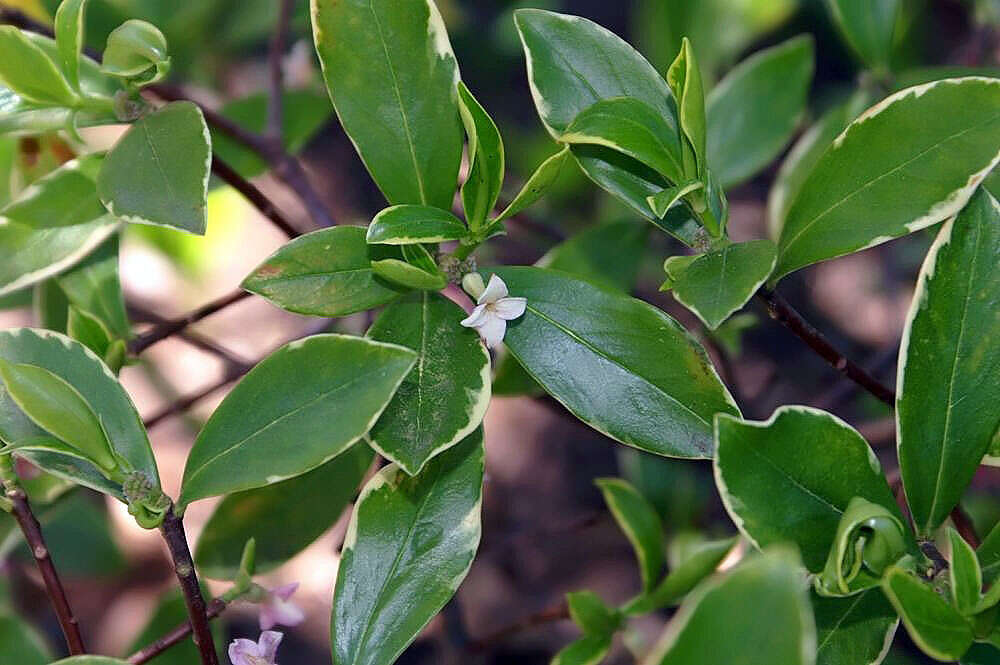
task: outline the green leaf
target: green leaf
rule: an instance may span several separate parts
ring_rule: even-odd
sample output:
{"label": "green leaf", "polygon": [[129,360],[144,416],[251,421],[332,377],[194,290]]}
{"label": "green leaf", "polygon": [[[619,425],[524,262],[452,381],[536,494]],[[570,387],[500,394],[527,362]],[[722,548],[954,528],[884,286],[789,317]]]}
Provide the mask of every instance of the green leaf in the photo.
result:
{"label": "green leaf", "polygon": [[129,222],[165,226],[200,235],[205,234],[206,224],[207,188],[212,157],[209,133],[200,109],[192,102],[174,102],[136,121],[108,152],[98,180],[98,191],[102,201],[113,214]]}
{"label": "green leaf", "polygon": [[650,226],[629,220],[594,225],[583,230],[551,249],[537,262],[535,266],[571,273],[603,285],[628,293],[634,289],[643,255],[646,249]]}
{"label": "green leaf", "polygon": [[[80,342],[95,353],[98,357],[105,359],[112,342],[112,335],[103,322],[92,314],[71,305],[68,310],[67,329],[68,336],[75,340]],[[109,366],[116,373],[120,368]]]}
{"label": "green leaf", "polygon": [[902,518],[876,457],[860,434],[835,416],[819,410],[801,406],[783,406],[775,411],[769,420],[762,422],[740,421],[724,414],[716,418],[716,452],[715,469],[717,486],[726,508],[734,522],[747,537],[759,547],[790,541],[798,545],[807,568],[814,573],[823,569],[842,515],[853,497],[858,496],[887,509],[902,522]]}
{"label": "green leaf", "polygon": [[0,60],[0,81],[24,99],[37,104],[59,106],[74,106],[79,100],[57,67],[54,60],[20,30],[14,26],[4,25],[0,27],[0,52],[3,56]]}
{"label": "green leaf", "polygon": [[886,70],[889,65],[894,30],[902,3],[898,0],[872,0],[860,3],[849,0],[827,0],[827,5],[835,23],[849,45],[868,67],[878,70]]}
{"label": "green leaf", "polygon": [[202,498],[274,484],[305,473],[338,456],[370,429],[416,360],[416,354],[403,347],[337,334],[316,335],[287,344],[257,365],[229,393],[199,433],[186,464],[179,503],[181,507]]}
{"label": "green leaf", "polygon": [[843,131],[845,127],[870,105],[870,94],[859,90],[846,100],[829,109],[808,129],[800,136],[786,156],[779,169],[769,194],[767,204],[768,235],[773,239],[779,238],[788,210],[814,167],[839,134]]}
{"label": "green leaf", "polygon": [[206,524],[197,543],[195,561],[200,574],[212,579],[232,580],[238,571],[245,543],[253,537],[256,542],[255,573],[264,574],[280,566],[307,547],[334,524],[355,495],[366,472],[371,465],[373,452],[360,441],[340,455],[311,471],[291,479],[264,487],[228,495],[220,503]]}
{"label": "green leaf", "polygon": [[707,104],[708,143],[707,160],[723,188],[728,188],[752,177],[773,161],[781,152],[793,134],[804,112],[813,72],[813,39],[808,36],[801,36],[756,53],[735,67],[709,94]]}
{"label": "green leaf", "polygon": [[459,324],[467,316],[460,307],[444,296],[434,293],[422,292],[410,296],[386,308],[367,333],[371,339],[407,347],[418,353],[417,365],[403,381],[392,400],[368,434],[368,442],[385,457],[398,465],[409,475],[416,475],[430,459],[463,440],[482,422],[489,404],[491,392],[490,362],[489,355],[476,332]]}
{"label": "green leaf", "polygon": [[557,140],[569,144],[600,145],[629,156],[661,174],[668,181],[674,183],[684,182],[685,176],[682,161],[680,136],[669,115],[665,116],[641,100],[629,97],[618,97],[599,101],[580,112]]}
{"label": "green leaf", "polygon": [[552,660],[549,665],[596,665],[602,661],[609,650],[612,642],[610,635],[586,635],[560,650]]}
{"label": "green leaf", "polygon": [[867,248],[945,220],[963,208],[975,189],[1000,158],[1000,115],[994,112],[1000,104],[1000,79],[970,77],[933,82],[898,92],[863,113],[834,142],[817,163],[790,208],[779,239],[779,260],[772,282],[807,265]]}
{"label": "green leaf", "polygon": [[400,205],[387,208],[379,212],[373,219],[367,230],[366,241],[371,244],[401,245],[423,243],[434,243],[460,239],[469,233],[463,222],[446,210],[420,205]]}
{"label": "green leaf", "polygon": [[481,428],[452,448],[433,459],[418,476],[410,477],[394,464],[383,468],[366,486],[356,504],[345,540],[335,586],[331,627],[333,665],[391,665],[451,597],[470,568],[481,536],[480,517],[484,460]]}
{"label": "green leaf", "polygon": [[539,200],[550,186],[557,180],[563,166],[570,154],[568,146],[549,157],[535,170],[512,201],[493,221],[498,221],[510,218],[515,216]]}
{"label": "green leaf", "polygon": [[371,270],[378,276],[402,287],[413,289],[436,291],[443,289],[448,283],[447,277],[438,269],[428,251],[420,244],[402,246],[405,260],[391,258],[371,262]]}
{"label": "green leaf", "polygon": [[904,570],[894,566],[887,573],[882,582],[882,589],[899,614],[910,636],[925,653],[938,660],[956,660],[961,657],[973,642],[973,631],[970,622],[949,604],[929,586]]}
{"label": "green leaf", "polygon": [[170,67],[166,39],[161,31],[155,26],[148,22],[136,19],[129,19],[117,27],[108,35],[103,55],[101,68],[103,72],[126,80],[133,84],[147,85],[162,79],[169,73]]}
{"label": "green leaf", "polygon": [[878,665],[885,656],[895,634],[899,621],[895,610],[878,587],[853,596],[841,598],[826,598],[813,593],[811,599],[817,631],[816,665]]}
{"label": "green leaf", "polygon": [[504,148],[501,136],[494,122],[461,80],[458,84],[459,106],[462,121],[468,138],[470,167],[468,176],[461,190],[464,211],[470,228],[478,229],[485,223],[499,196],[504,179],[505,163]]}
{"label": "green leaf", "polygon": [[4,610],[0,610],[0,662],[22,665],[46,665],[51,662],[51,651],[44,639],[32,626]]}
{"label": "green leaf", "polygon": [[[529,82],[536,108],[545,127],[557,140],[578,114],[599,101],[619,97],[633,97],[649,105],[663,118],[671,118],[676,127],[676,113],[670,90],[655,68],[627,43],[608,30],[584,18],[534,9],[522,9],[515,12],[515,21],[526,55]],[[576,146],[572,151],[579,165],[594,182],[621,200],[635,212],[647,218],[653,217],[645,199],[661,191],[667,184],[659,175],[626,156],[601,146]]]}
{"label": "green leaf", "polygon": [[1000,660],[1000,648],[995,647],[988,644],[973,644],[972,646],[961,659],[961,665],[996,665]]}
{"label": "green leaf", "polygon": [[951,552],[951,564],[949,568],[949,578],[951,590],[952,602],[959,612],[967,616],[974,613],[980,600],[980,594],[983,582],[981,568],[975,552],[971,546],[961,537],[955,529],[949,527],[947,531]]}
{"label": "green leaf", "polygon": [[903,485],[918,531],[928,534],[943,521],[962,496],[1000,424],[995,388],[1000,384],[1000,347],[994,342],[1000,335],[1000,319],[996,316],[1000,287],[995,271],[1000,256],[1000,204],[982,189],[956,218],[943,225],[923,264],[904,331],[899,357],[897,410],[898,452]]}
{"label": "green leaf", "polygon": [[751,242],[729,244],[718,250],[710,251],[698,257],[673,280],[672,287],[675,298],[695,314],[709,329],[714,330],[735,312],[746,304],[771,273],[777,257],[776,246],[770,240],[756,240]]}
{"label": "green leaf", "polygon": [[860,497],[854,497],[850,501],[839,522],[823,572],[814,578],[814,588],[820,594],[826,596],[848,596],[878,585],[886,568],[900,560],[906,553],[906,529],[896,515],[884,506],[870,502]]}
{"label": "green leaf", "polygon": [[116,338],[127,339],[132,335],[127,315],[119,275],[119,235],[113,235],[79,265],[57,277],[56,282],[65,294],[70,303],[100,320]]}
{"label": "green leaf", "polygon": [[[282,140],[286,153],[296,154],[322,129],[332,114],[328,96],[309,90],[287,90],[283,95]],[[261,174],[270,169],[265,161],[257,154],[219,130],[210,127],[212,151],[220,159],[224,161],[242,176],[249,179]],[[266,129],[267,119],[267,93],[256,93],[245,97],[228,102],[219,109],[220,114],[251,132],[263,133]]]}
{"label": "green leaf", "polygon": [[68,162],[57,170],[37,181],[18,198],[0,210],[0,296],[39,282],[68,269],[90,254],[118,228],[118,224],[104,209],[96,195],[96,179],[102,158],[99,154],[88,156]]}
{"label": "green leaf", "polygon": [[665,562],[664,554],[665,546],[663,535],[663,526],[655,510],[643,496],[632,486],[622,479],[610,478],[602,478],[595,481],[602,493],[605,501],[619,526],[630,542],[637,558],[644,592],[649,592],[657,582],[663,570]]}
{"label": "green leaf", "polygon": [[984,539],[977,551],[977,555],[982,571],[983,579],[986,584],[994,584],[997,579],[1000,578],[1000,522],[998,522]]}
{"label": "green leaf", "polygon": [[98,417],[83,397],[66,381],[56,374],[42,367],[26,363],[14,364],[0,358],[0,377],[13,400],[29,418],[42,428],[64,441],[106,470],[113,470],[117,465]]}
{"label": "green leaf", "polygon": [[326,84],[343,127],[354,143],[367,168],[390,204],[422,204],[450,210],[455,189],[463,145],[456,86],[459,81],[459,70],[441,17],[432,0],[374,0],[365,3],[311,0],[313,33]]}
{"label": "green leaf", "polygon": [[699,190],[704,189],[705,185],[699,181],[688,181],[663,190],[655,195],[648,197],[647,202],[657,217],[661,218],[665,217],[668,211],[677,204],[681,203],[687,195]]}
{"label": "green leaf", "polygon": [[80,88],[79,75],[79,65],[84,39],[85,26],[84,21],[84,12],[86,0],[63,0],[56,11],[54,24],[55,28],[55,38],[61,58],[62,71],[71,87],[76,90]]}
{"label": "green leaf", "polygon": [[[12,365],[35,365],[56,375],[74,389],[94,413],[99,415],[100,425],[118,461],[126,472],[136,471],[144,473],[155,488],[159,483],[156,463],[142,422],[126,391],[110,371],[89,349],[63,335],[49,331],[22,328],[0,331],[0,358]],[[0,398],[0,437],[12,445],[35,433],[20,420],[24,415],[10,403]],[[55,471],[43,465],[46,470]]]}
{"label": "green leaf", "polygon": [[[123,89],[120,82],[105,75],[101,70],[101,66],[87,55],[81,54],[79,60],[79,78],[80,90],[84,95],[92,98],[97,97],[112,98],[116,92]],[[23,36],[35,45],[54,63],[61,62],[62,58],[58,45],[55,40],[47,36],[36,33],[24,32]],[[78,111],[76,117],[78,126],[86,126],[86,121],[90,116],[103,118],[102,124],[113,124],[119,122],[114,115],[112,108],[102,111],[86,111],[82,109]]]}
{"label": "green leaf", "polygon": [[644,665],[716,665],[720,663],[747,665],[812,665],[815,631],[812,614],[801,578],[801,564],[792,549],[772,548],[761,556],[750,559],[720,579],[708,582],[688,598],[671,621],[660,640],[644,661]]}
{"label": "green leaf", "polygon": [[271,300],[277,306],[296,313],[316,316],[339,317],[386,304],[397,298],[407,290],[374,275],[371,263],[390,254],[384,249],[367,245],[365,238],[365,228],[355,226],[341,226],[311,232],[286,244],[280,248],[243,280],[242,288]]}
{"label": "green leaf", "polygon": [[621,617],[617,610],[611,608],[594,592],[585,590],[577,592],[571,592],[566,595],[570,616],[585,635],[609,635],[618,629],[621,624]]}
{"label": "green leaf", "polygon": [[645,614],[677,604],[704,579],[715,571],[736,544],[737,537],[702,543],[685,559],[678,564],[656,587],[647,593],[638,596],[627,604],[622,611],[629,615]]}
{"label": "green leaf", "polygon": [[686,155],[684,159],[685,175],[690,179],[705,173],[708,165],[706,161],[706,117],[704,88],[699,67],[690,41],[685,37],[682,41],[679,53],[668,69],[666,78],[674,97],[677,101],[679,125],[687,141]]}
{"label": "green leaf", "polygon": [[494,270],[506,283],[512,296],[527,297],[526,314],[508,325],[505,341],[510,352],[547,391],[587,424],[621,443],[662,455],[695,458],[712,457],[711,421],[715,412],[740,413],[699,344],[676,321],[651,305],[559,271],[527,267],[508,267]]}

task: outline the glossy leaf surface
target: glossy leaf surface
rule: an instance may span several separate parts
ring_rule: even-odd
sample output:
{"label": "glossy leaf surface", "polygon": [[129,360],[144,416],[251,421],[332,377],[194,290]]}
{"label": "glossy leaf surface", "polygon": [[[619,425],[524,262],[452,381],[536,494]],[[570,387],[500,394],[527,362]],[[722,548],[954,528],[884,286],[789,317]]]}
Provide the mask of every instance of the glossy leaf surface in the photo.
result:
{"label": "glossy leaf surface", "polygon": [[79,89],[79,68],[80,56],[84,40],[84,12],[86,0],[64,0],[59,6],[55,15],[55,37],[61,59],[61,68],[68,82],[73,89]]}
{"label": "glossy leaf surface", "polygon": [[368,245],[365,240],[365,228],[352,226],[340,226],[309,233],[284,245],[253,271],[241,284],[244,289],[265,297],[281,308],[289,311],[316,316],[343,316],[389,303],[407,290],[377,277],[371,267],[371,261],[385,258],[385,251]]}
{"label": "glossy leaf surface", "polygon": [[508,348],[534,379],[581,420],[610,437],[643,450],[669,456],[708,458],[712,455],[711,418],[718,412],[737,414],[738,410],[698,343],[673,319],[650,305],[561,272],[529,267],[507,267],[495,271],[506,283],[512,296],[527,297],[526,315],[510,323],[505,339]]}
{"label": "glossy leaf surface", "polygon": [[804,266],[873,246],[942,221],[959,211],[1000,157],[1000,117],[995,110],[1000,104],[1000,79],[971,77],[934,82],[900,91],[871,108],[850,124],[818,161],[790,208],[779,238],[779,258],[773,281]]}
{"label": "glossy leaf surface", "polygon": [[670,123],[669,116],[665,116],[648,104],[636,98],[628,97],[619,97],[599,101],[580,112],[563,133],[558,137],[561,142],[572,144],[600,145],[625,154],[655,170],[672,183],[679,183],[684,181],[680,139],[677,128]]}
{"label": "glossy leaf surface", "polygon": [[197,499],[270,485],[303,474],[340,455],[373,425],[416,360],[416,353],[402,347],[344,335],[317,335],[285,345],[251,370],[225,398],[201,431],[187,459],[179,503],[185,505]]}
{"label": "glossy leaf surface", "polygon": [[10,293],[48,278],[73,266],[92,252],[114,232],[118,225],[102,206],[96,192],[96,181],[103,157],[95,154],[71,161],[36,182],[19,197],[0,209],[0,295]]}
{"label": "glossy leaf surface", "polygon": [[262,575],[283,564],[308,546],[336,522],[356,493],[367,470],[371,465],[373,452],[361,441],[340,455],[311,471],[291,479],[264,487],[228,495],[217,507],[201,533],[195,553],[195,561],[200,573],[208,578],[232,580],[237,573],[245,544],[251,537],[256,540],[255,572]]}
{"label": "glossy leaf surface", "polygon": [[995,393],[1000,381],[1000,348],[995,341],[1000,337],[1000,281],[996,274],[1000,253],[1000,205],[982,189],[954,221],[944,224],[923,265],[907,321],[900,350],[897,399],[898,452],[903,483],[918,530],[926,534],[939,525],[958,502],[978,466],[1000,424],[1000,408]]}
{"label": "glossy leaf surface", "polygon": [[70,88],[64,76],[58,69],[53,59],[19,29],[9,25],[2,25],[0,29],[0,50],[4,55],[0,65],[0,80],[21,97],[32,102],[60,106],[73,106],[77,100],[77,96]]}
{"label": "glossy leaf surface", "polygon": [[431,0],[311,0],[313,35],[329,93],[341,122],[374,179],[390,204],[422,204],[450,210],[462,151],[462,130],[459,116],[456,85],[460,74],[443,21]]}
{"label": "glossy leaf surface", "polygon": [[975,551],[954,529],[950,528],[947,530],[951,553],[951,564],[949,568],[949,578],[953,605],[963,614],[968,615],[972,614],[979,602],[982,585],[982,573]]}
{"label": "glossy leaf surface", "polygon": [[390,665],[453,595],[470,567],[481,537],[480,516],[484,464],[482,430],[477,430],[461,443],[433,459],[417,477],[408,476],[394,464],[384,468],[369,481],[356,504],[345,541],[334,593],[331,638],[334,665]]}
{"label": "glossy leaf surface", "polygon": [[829,414],[809,407],[787,406],[777,409],[767,422],[742,422],[726,415],[716,418],[717,447],[715,465],[717,486],[730,516],[743,533],[760,547],[791,541],[798,545],[807,568],[814,573],[822,570],[841,517],[853,497],[858,496],[887,509],[903,521],[876,457],[860,434],[844,422]]}
{"label": "glossy leaf surface", "polygon": [[792,550],[772,549],[761,556],[747,561],[720,579],[709,582],[689,597],[667,627],[663,636],[642,664],[647,665],[713,665],[720,663],[747,665],[812,665],[815,631],[812,613],[801,579],[800,563]]}
{"label": "glossy leaf surface", "polygon": [[543,196],[545,192],[557,179],[570,153],[568,147],[550,156],[538,166],[510,203],[495,219],[502,220],[515,216],[530,206]]}
{"label": "glossy leaf surface", "polygon": [[707,147],[708,163],[722,187],[727,188],[744,181],[756,174],[778,156],[793,134],[804,112],[813,72],[813,40],[809,37],[798,37],[754,54],[732,70],[709,94],[707,102],[707,120],[708,130]]}
{"label": "glossy leaf surface", "polygon": [[437,293],[422,292],[410,296],[387,307],[368,332],[370,339],[401,345],[418,353],[416,365],[403,381],[392,400],[368,434],[367,439],[383,456],[396,463],[408,474],[416,475],[431,458],[466,438],[482,421],[490,401],[491,387],[489,355],[475,331],[459,324],[467,315],[457,304]]}
{"label": "glossy leaf surface", "polygon": [[[126,464],[126,470],[142,471],[154,485],[158,485],[158,473],[146,432],[131,400],[117,379],[93,353],[82,345],[60,334],[49,331],[22,328],[0,332],[0,355],[7,363],[34,365],[56,375],[73,388],[99,418],[101,427],[118,458]],[[19,443],[25,431],[19,422],[20,412],[13,410],[12,404],[6,403],[0,414],[0,436],[13,445]]]}
{"label": "glossy leaf surface", "polygon": [[367,243],[376,244],[401,245],[423,243],[434,243],[458,239],[468,234],[464,223],[448,211],[426,206],[414,205],[399,205],[384,209],[375,216],[368,228],[366,237]]}
{"label": "glossy leaf surface", "polygon": [[958,660],[973,642],[972,624],[928,585],[902,569],[894,567],[887,572],[882,584],[883,590],[899,614],[911,637],[924,652],[938,660]]}
{"label": "glossy leaf surface", "polygon": [[210,136],[200,109],[191,102],[174,102],[136,121],[108,152],[98,180],[98,190],[101,200],[114,215],[130,222],[164,226],[202,235],[206,228],[207,188],[211,163],[211,149]]}
{"label": "glossy leaf surface", "polygon": [[813,593],[810,598],[813,607],[817,633],[816,665],[877,665],[884,657],[894,635],[899,622],[897,613],[879,588],[874,588],[853,596],[841,598],[826,598]]}
{"label": "glossy leaf surface", "polygon": [[[627,43],[603,27],[580,17],[533,9],[524,9],[515,12],[515,20],[526,55],[529,82],[537,110],[546,129],[557,139],[580,112],[599,101],[619,97],[633,97],[649,105],[662,117],[676,119],[675,105],[667,84],[651,64]],[[637,213],[649,218],[652,214],[646,202],[647,197],[656,194],[667,185],[660,176],[633,160],[600,146],[579,146],[572,151],[582,169],[601,187],[618,197]]]}
{"label": "glossy leaf surface", "polygon": [[16,616],[0,608],[0,662],[22,665],[45,665],[51,662],[51,655],[49,647],[45,644],[44,640],[34,628]]}
{"label": "glossy leaf surface", "polygon": [[714,330],[732,314],[746,304],[771,273],[776,261],[776,247],[770,240],[756,240],[751,242],[729,244],[718,250],[708,252],[698,257],[672,281],[673,293],[677,300],[697,315],[708,328]]}
{"label": "glossy leaf surface", "polygon": [[659,584],[649,592],[639,596],[625,606],[623,611],[631,615],[644,614],[677,604],[704,579],[714,572],[733,548],[737,541],[736,537],[700,544],[684,559],[677,564]]}
{"label": "glossy leaf surface", "polygon": [[77,266],[57,277],[56,281],[70,303],[99,319],[117,337],[125,339],[130,336],[130,326],[127,315],[118,271],[119,253],[119,237],[114,235]]}
{"label": "glossy leaf surface", "polygon": [[469,174],[461,190],[464,211],[470,228],[476,229],[484,224],[498,198],[504,178],[505,164],[504,146],[498,129],[492,119],[464,84],[459,81],[458,90],[461,116],[468,140],[470,160]]}

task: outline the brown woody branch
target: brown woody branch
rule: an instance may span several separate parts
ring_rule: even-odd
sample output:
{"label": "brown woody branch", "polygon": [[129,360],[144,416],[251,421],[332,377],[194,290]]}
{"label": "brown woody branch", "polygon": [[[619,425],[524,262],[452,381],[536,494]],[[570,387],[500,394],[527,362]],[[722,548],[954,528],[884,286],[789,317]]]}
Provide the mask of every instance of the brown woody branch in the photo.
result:
{"label": "brown woody branch", "polygon": [[559,603],[522,618],[486,636],[470,641],[467,645],[467,650],[474,653],[485,651],[490,648],[505,641],[516,634],[544,625],[570,618],[569,609],[566,601],[560,601]]}
{"label": "brown woody branch", "polygon": [[160,528],[162,534],[170,552],[176,576],[183,593],[189,616],[193,640],[199,651],[203,665],[219,665],[212,634],[210,629],[206,603],[202,594],[181,519],[170,508]]}

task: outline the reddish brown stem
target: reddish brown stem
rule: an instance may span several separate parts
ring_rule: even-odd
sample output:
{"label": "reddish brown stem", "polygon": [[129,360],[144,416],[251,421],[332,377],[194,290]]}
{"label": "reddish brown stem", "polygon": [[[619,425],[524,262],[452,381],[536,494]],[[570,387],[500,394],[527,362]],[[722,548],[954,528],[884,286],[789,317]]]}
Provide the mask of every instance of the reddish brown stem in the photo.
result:
{"label": "reddish brown stem", "polygon": [[21,488],[9,485],[5,495],[11,501],[13,514],[22,532],[43,579],[49,597],[57,617],[71,655],[85,654],[86,650],[77,620],[69,604],[66,594],[47,547],[38,521],[32,511],[27,496]]}
{"label": "reddish brown stem", "polygon": [[162,534],[170,552],[175,572],[183,594],[189,617],[193,641],[198,648],[203,665],[218,665],[219,662],[209,624],[206,604],[200,588],[195,568],[185,534],[182,521],[171,508],[168,512],[160,528]]}
{"label": "reddish brown stem", "polygon": [[775,292],[762,287],[756,294],[766,304],[769,314],[802,340],[816,353],[830,364],[833,368],[865,389],[878,399],[891,407],[895,405],[895,392],[881,383],[865,370],[848,358],[828,341],[824,335],[805,320],[785,299]]}
{"label": "reddish brown stem", "polygon": [[129,344],[129,351],[134,354],[138,354],[155,344],[181,331],[187,327],[233,304],[250,296],[250,293],[242,290],[237,290],[180,317],[167,320],[162,323],[154,325],[150,330],[134,338]]}
{"label": "reddish brown stem", "polygon": [[469,642],[466,648],[472,652],[481,652],[505,641],[512,636],[521,632],[540,626],[569,618],[569,609],[566,601],[562,601],[557,604],[525,617],[486,636]]}

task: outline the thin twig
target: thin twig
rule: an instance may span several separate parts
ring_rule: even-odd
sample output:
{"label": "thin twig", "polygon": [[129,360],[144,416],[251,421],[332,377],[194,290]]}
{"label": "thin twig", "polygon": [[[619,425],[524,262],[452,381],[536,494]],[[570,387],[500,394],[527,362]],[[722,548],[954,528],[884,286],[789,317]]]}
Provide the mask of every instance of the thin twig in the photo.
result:
{"label": "thin twig", "polygon": [[481,652],[505,641],[512,636],[524,631],[540,626],[569,618],[569,609],[566,601],[562,601],[557,604],[522,618],[486,636],[469,642],[466,650],[472,652]]}
{"label": "thin twig", "polygon": [[258,211],[290,238],[300,237],[303,233],[295,227],[273,202],[256,186],[241,176],[230,166],[213,154],[212,173],[241,193]]}
{"label": "thin twig", "polygon": [[236,290],[183,316],[155,325],[148,331],[132,339],[129,343],[129,351],[133,354],[139,354],[153,345],[181,331],[187,327],[225,308],[250,296],[249,292],[241,290]]}
{"label": "thin twig", "polygon": [[189,616],[193,641],[198,648],[203,665],[218,665],[218,659],[209,623],[206,604],[200,588],[195,568],[185,534],[182,521],[171,508],[168,512],[161,526],[161,532],[170,552],[177,578],[183,593]]}
{"label": "thin twig", "polygon": [[12,512],[22,532],[43,579],[49,597],[57,617],[71,655],[85,654],[86,650],[77,620],[69,604],[66,594],[47,547],[38,521],[31,509],[29,501],[22,488],[9,483],[5,494],[12,504]]}
{"label": "thin twig", "polygon": [[[131,655],[126,661],[132,665],[141,665],[151,660],[172,647],[180,643],[192,633],[192,627],[190,622],[183,622],[155,641]],[[228,606],[225,600],[217,597],[208,604],[206,610],[206,617],[209,621],[221,615]]]}
{"label": "thin twig", "polygon": [[833,368],[861,386],[877,398],[891,407],[895,404],[895,392],[881,383],[865,370],[848,358],[828,341],[825,336],[810,324],[781,296],[773,291],[763,288],[757,292],[757,296],[766,304],[769,314],[802,340],[816,353],[830,364]]}
{"label": "thin twig", "polygon": [[282,146],[283,122],[283,59],[294,0],[279,0],[279,13],[269,48],[269,88],[266,138],[279,146]]}

